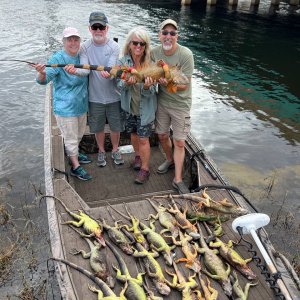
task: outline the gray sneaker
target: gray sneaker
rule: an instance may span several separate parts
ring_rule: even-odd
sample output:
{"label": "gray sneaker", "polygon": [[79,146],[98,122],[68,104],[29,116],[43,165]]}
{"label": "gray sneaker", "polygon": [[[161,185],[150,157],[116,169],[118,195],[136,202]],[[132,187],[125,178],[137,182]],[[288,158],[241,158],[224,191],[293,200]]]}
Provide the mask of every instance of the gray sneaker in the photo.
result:
{"label": "gray sneaker", "polygon": [[115,164],[118,165],[124,164],[124,159],[123,159],[119,150],[118,150],[114,152],[112,152],[112,158]]}
{"label": "gray sneaker", "polygon": [[98,154],[97,165],[100,167],[105,167],[106,165],[106,156],[105,152],[99,152]]}
{"label": "gray sneaker", "polygon": [[175,188],[179,193],[180,194],[185,194],[190,193],[190,191],[186,186],[183,181],[181,181],[177,183],[173,180],[172,184],[173,188]]}
{"label": "gray sneaker", "polygon": [[170,161],[166,160],[158,167],[157,172],[157,173],[162,174],[169,172],[167,171],[174,168],[175,167],[174,162],[175,161]]}

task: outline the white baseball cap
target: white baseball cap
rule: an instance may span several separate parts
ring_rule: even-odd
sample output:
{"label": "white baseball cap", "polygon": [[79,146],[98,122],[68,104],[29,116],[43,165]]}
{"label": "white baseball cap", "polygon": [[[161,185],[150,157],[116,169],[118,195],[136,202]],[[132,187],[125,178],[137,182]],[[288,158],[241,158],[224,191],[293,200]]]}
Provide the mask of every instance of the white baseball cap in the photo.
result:
{"label": "white baseball cap", "polygon": [[64,29],[63,32],[63,38],[66,38],[71,36],[75,36],[80,37],[80,35],[77,29],[72,27],[68,27]]}

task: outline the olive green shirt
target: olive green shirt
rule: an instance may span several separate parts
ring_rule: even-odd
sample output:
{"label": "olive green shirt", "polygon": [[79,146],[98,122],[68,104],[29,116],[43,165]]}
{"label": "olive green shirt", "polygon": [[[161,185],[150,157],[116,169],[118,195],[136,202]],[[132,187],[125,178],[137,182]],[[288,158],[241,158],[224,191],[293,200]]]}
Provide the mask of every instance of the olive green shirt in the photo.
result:
{"label": "olive green shirt", "polygon": [[176,65],[180,67],[182,71],[190,80],[187,89],[183,91],[177,91],[176,93],[172,93],[168,92],[166,87],[159,85],[158,94],[158,103],[166,107],[175,108],[182,110],[190,110],[192,102],[192,90],[191,77],[193,73],[194,67],[194,59],[192,51],[186,47],[177,44],[177,48],[174,54],[170,56],[165,55],[163,49],[161,45],[154,47],[151,51],[151,59],[155,62],[161,59],[170,66]]}

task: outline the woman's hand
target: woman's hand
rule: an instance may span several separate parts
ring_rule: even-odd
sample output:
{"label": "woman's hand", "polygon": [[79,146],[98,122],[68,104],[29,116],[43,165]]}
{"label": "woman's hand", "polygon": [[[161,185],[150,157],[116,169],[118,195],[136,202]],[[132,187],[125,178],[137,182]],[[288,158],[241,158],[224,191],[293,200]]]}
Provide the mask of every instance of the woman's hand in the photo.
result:
{"label": "woman's hand", "polygon": [[35,68],[35,69],[38,73],[37,79],[40,81],[45,81],[46,79],[46,77],[45,64],[32,64],[34,65],[30,65]]}
{"label": "woman's hand", "polygon": [[127,85],[133,85],[137,83],[136,77],[134,76],[129,76],[129,78],[125,81]]}
{"label": "woman's hand", "polygon": [[44,74],[46,74],[45,67],[46,69],[45,64],[34,64],[32,65],[38,73],[46,75]]}
{"label": "woman's hand", "polygon": [[76,74],[76,69],[73,64],[70,64],[66,66],[65,65],[64,70],[68,73],[74,75]]}
{"label": "woman's hand", "polygon": [[143,88],[146,90],[150,88],[150,86],[156,83],[157,82],[150,77],[146,77],[145,80]]}

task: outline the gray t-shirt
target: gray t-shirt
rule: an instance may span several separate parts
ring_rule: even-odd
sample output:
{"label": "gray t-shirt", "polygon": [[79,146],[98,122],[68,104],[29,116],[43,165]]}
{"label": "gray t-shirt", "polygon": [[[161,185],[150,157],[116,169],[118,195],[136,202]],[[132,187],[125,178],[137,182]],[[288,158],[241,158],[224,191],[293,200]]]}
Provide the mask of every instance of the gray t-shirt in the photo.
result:
{"label": "gray t-shirt", "polygon": [[[79,52],[80,56],[80,64],[101,65],[106,67],[110,67],[116,65],[118,61],[120,50],[118,43],[110,39],[107,39],[106,43],[99,45],[93,42],[93,39],[90,39],[82,44]],[[106,104],[115,102],[120,101],[120,97],[117,91],[116,83],[115,79],[107,79],[102,77],[99,71],[81,70],[78,69],[76,74],[82,76],[89,74],[89,101],[99,103]]]}

